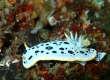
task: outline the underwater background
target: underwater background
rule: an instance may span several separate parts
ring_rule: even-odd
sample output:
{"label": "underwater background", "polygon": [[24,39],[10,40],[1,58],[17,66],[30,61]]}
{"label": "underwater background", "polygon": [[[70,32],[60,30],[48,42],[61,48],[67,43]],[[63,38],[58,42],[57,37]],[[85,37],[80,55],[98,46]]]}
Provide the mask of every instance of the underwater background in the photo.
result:
{"label": "underwater background", "polygon": [[[0,80],[110,80],[110,0],[0,0]],[[29,46],[29,47],[46,42],[50,42],[52,41],[59,40],[63,41],[66,39],[65,35],[65,31],[68,35],[70,32],[70,30],[73,34],[78,33],[78,36],[83,35],[85,35],[89,40],[91,44],[88,47],[95,49],[98,52],[105,52],[106,54],[102,60],[101,61],[97,61],[93,60],[87,62],[85,66],[82,65],[77,62],[57,61],[52,60],[50,61],[38,61],[35,65],[28,69],[24,68],[23,64],[22,63],[22,55],[25,50],[24,42],[25,43]]]}

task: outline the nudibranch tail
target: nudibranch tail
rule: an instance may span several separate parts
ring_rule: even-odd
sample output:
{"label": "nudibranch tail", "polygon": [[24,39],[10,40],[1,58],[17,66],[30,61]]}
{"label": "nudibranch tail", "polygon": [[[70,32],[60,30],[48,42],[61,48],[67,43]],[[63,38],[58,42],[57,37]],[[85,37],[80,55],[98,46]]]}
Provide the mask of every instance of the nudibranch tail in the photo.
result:
{"label": "nudibranch tail", "polygon": [[98,56],[94,59],[97,61],[99,61],[103,59],[106,54],[105,52],[98,52],[97,55]]}

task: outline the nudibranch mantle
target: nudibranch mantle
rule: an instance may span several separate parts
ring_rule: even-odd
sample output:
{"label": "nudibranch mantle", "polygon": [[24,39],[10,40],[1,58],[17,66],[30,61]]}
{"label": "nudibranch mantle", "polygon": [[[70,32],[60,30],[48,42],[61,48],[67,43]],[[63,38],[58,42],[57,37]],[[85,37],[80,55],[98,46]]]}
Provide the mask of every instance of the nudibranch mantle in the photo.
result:
{"label": "nudibranch mantle", "polygon": [[78,39],[77,34],[76,32],[75,37],[75,39],[73,36],[71,32],[70,31],[71,35],[70,38],[66,33],[65,35],[67,39],[67,41],[53,41],[39,44],[30,48],[26,49],[26,50],[23,54],[22,56],[25,57],[21,60],[23,60],[23,65],[25,68],[29,68],[36,64],[37,61],[44,60],[51,60],[66,61],[78,61],[85,62],[95,59],[97,56],[97,51],[94,49],[88,48],[86,47],[90,44],[88,40],[84,38],[85,37],[81,35]]}

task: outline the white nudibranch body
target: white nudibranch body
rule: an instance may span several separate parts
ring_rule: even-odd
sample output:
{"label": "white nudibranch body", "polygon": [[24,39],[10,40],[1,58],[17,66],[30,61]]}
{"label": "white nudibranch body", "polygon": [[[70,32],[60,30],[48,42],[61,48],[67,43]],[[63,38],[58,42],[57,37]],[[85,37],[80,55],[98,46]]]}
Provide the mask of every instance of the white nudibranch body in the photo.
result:
{"label": "white nudibranch body", "polygon": [[72,32],[69,33],[71,34],[70,37],[66,34],[65,35],[67,39],[67,41],[53,41],[39,44],[30,48],[26,49],[27,50],[23,53],[22,57],[23,55],[23,65],[25,68],[29,68],[36,64],[37,61],[44,60],[51,60],[66,61],[78,61],[85,62],[95,59],[97,57],[96,61],[97,59],[98,61],[101,60],[103,58],[106,53],[104,53],[103,57],[102,55],[100,60],[100,56],[99,58],[100,55],[97,55],[97,51],[95,49],[87,48],[88,45],[90,45],[90,41],[88,39],[84,39],[86,38],[82,35],[81,34],[78,39],[77,33],[76,33],[74,38]]}

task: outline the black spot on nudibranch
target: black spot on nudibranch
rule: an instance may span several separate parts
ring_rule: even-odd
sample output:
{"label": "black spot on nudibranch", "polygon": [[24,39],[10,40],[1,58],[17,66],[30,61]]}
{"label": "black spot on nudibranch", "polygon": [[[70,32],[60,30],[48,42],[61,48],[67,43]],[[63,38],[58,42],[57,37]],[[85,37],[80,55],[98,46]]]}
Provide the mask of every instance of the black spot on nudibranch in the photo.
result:
{"label": "black spot on nudibranch", "polygon": [[64,42],[64,44],[70,44],[68,42]]}
{"label": "black spot on nudibranch", "polygon": [[38,46],[35,47],[40,48]]}
{"label": "black spot on nudibranch", "polygon": [[44,44],[41,44],[41,46],[44,46]]}
{"label": "black spot on nudibranch", "polygon": [[62,51],[61,53],[63,54],[65,52]]}
{"label": "black spot on nudibranch", "polygon": [[83,54],[85,52],[81,51],[79,52]]}
{"label": "black spot on nudibranch", "polygon": [[90,49],[87,50],[90,51]]}
{"label": "black spot on nudibranch", "polygon": [[41,51],[42,54],[44,51]]}
{"label": "black spot on nudibranch", "polygon": [[61,45],[60,43],[59,45]]}
{"label": "black spot on nudibranch", "polygon": [[86,52],[88,52],[87,50]]}
{"label": "black spot on nudibranch", "polygon": [[74,52],[70,50],[69,49],[68,53],[73,54]]}
{"label": "black spot on nudibranch", "polygon": [[54,48],[50,46],[49,46],[45,48],[48,50],[50,50]]}
{"label": "black spot on nudibranch", "polygon": [[64,48],[59,48],[60,50],[64,50]]}
{"label": "black spot on nudibranch", "polygon": [[33,56],[32,55],[27,59],[30,60]]}
{"label": "black spot on nudibranch", "polygon": [[48,45],[50,44],[45,44]]}
{"label": "black spot on nudibranch", "polygon": [[52,51],[52,53],[58,53],[56,51]]}
{"label": "black spot on nudibranch", "polygon": [[53,44],[56,44],[58,47],[58,44],[54,42]]}
{"label": "black spot on nudibranch", "polygon": [[48,52],[45,54],[50,54]]}
{"label": "black spot on nudibranch", "polygon": [[38,53],[40,51],[36,50],[35,53]]}
{"label": "black spot on nudibranch", "polygon": [[99,59],[100,61],[100,57],[98,57]]}
{"label": "black spot on nudibranch", "polygon": [[28,63],[26,62],[28,61],[24,61],[24,64]]}
{"label": "black spot on nudibranch", "polygon": [[26,51],[22,54],[26,54],[27,50]]}
{"label": "black spot on nudibranch", "polygon": [[58,44],[54,42],[53,44]]}
{"label": "black spot on nudibranch", "polygon": [[34,47],[31,48],[34,49]]}

